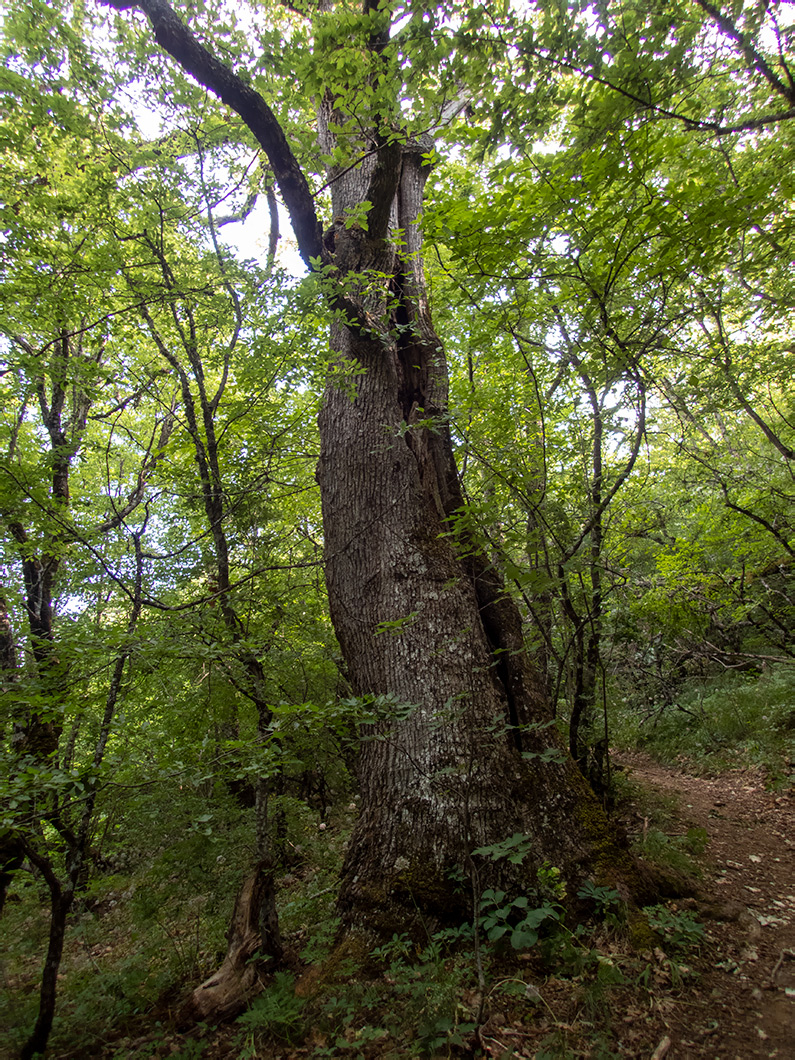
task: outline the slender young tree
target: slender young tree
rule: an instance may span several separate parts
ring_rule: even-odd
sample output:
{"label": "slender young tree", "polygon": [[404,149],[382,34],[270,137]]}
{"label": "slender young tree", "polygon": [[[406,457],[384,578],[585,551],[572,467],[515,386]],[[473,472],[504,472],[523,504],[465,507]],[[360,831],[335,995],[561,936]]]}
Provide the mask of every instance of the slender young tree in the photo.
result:
{"label": "slender young tree", "polygon": [[[13,481],[16,491],[9,490],[0,509],[0,517],[15,547],[22,577],[29,659],[25,682],[17,681],[13,630],[4,604],[2,613],[3,655],[1,663],[11,722],[4,766],[21,787],[8,807],[22,803],[24,812],[10,810],[7,820],[13,823],[0,840],[0,884],[3,898],[14,872],[26,858],[45,881],[50,894],[50,920],[47,950],[42,971],[38,1019],[20,1055],[25,1059],[44,1051],[54,1019],[58,974],[63,951],[67,921],[88,856],[99,777],[131,650],[131,639],[141,612],[142,558],[140,541],[145,525],[131,534],[136,563],[125,642],[112,664],[102,717],[91,761],[79,774],[72,770],[64,730],[72,673],[57,632],[57,581],[67,550],[78,536],[70,511],[72,466],[84,446],[92,400],[86,378],[103,357],[104,342],[83,343],[83,334],[61,327],[55,338],[38,350],[18,335],[14,339],[15,348],[43,373],[33,384],[48,447],[43,462],[51,481],[41,491],[39,482],[28,486],[23,468],[15,464],[12,451],[4,468],[4,486]],[[156,462],[155,445],[165,446],[172,424],[168,418],[152,436],[150,447],[141,466],[137,486],[114,514],[94,529],[94,535],[116,529],[142,502],[146,481]],[[44,527],[25,525],[22,514],[28,496],[36,496],[45,514]],[[54,844],[45,835],[44,823],[58,839]]]}
{"label": "slender young tree", "polygon": [[[231,364],[243,323],[240,297],[225,273],[225,265],[218,242],[212,209],[207,206],[211,236],[215,252],[214,269],[228,299],[226,329],[222,312],[214,316],[215,331],[203,327],[203,316],[194,296],[184,290],[170,255],[178,252],[147,232],[139,235],[140,259],[133,268],[125,268],[125,279],[134,294],[152,342],[172,372],[180,393],[180,411],[193,456],[198,480],[195,495],[200,499],[208,541],[208,577],[224,631],[215,635],[228,644],[229,668],[236,687],[255,708],[258,739],[265,750],[272,738],[272,713],[268,698],[268,685],[263,659],[248,639],[246,625],[233,591],[233,560],[229,528],[235,505],[244,503],[240,495],[233,501],[231,484],[223,469],[224,450],[223,439],[231,421],[223,406],[230,380]],[[227,955],[222,967],[195,991],[192,1004],[198,1016],[210,1011],[218,1018],[235,1013],[247,1001],[260,969],[253,956],[259,952],[272,966],[282,959],[282,947],[276,903],[274,846],[269,811],[272,779],[263,774],[255,780],[257,865],[241,889],[233,915]],[[159,314],[148,303],[162,301],[164,312]],[[138,273],[153,271],[154,284]],[[211,364],[211,354],[219,363]]]}

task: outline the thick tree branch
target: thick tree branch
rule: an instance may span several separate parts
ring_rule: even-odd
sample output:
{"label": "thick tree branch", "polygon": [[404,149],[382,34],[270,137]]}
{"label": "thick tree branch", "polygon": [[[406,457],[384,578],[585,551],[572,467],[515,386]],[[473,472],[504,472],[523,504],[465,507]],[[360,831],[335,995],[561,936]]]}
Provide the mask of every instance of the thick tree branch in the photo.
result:
{"label": "thick tree branch", "polygon": [[236,74],[211,54],[164,0],[99,0],[105,5],[119,11],[139,9],[149,18],[157,42],[193,78],[216,95],[228,106],[238,113],[266,153],[289,214],[301,255],[307,265],[322,256],[322,229],[316,214],[310,188],[277,119],[261,95],[249,86]]}
{"label": "thick tree branch", "polygon": [[731,18],[720,11],[718,7],[706,0],[695,0],[698,4],[717,24],[723,33],[728,37],[739,47],[749,67],[755,69],[769,84],[772,88],[792,105],[795,105],[795,90],[790,86],[784,84],[746,35],[739,30],[736,24]]}
{"label": "thick tree branch", "polygon": [[[329,253],[324,250],[321,226],[315,210],[314,197],[277,119],[263,98],[237,75],[212,55],[181,20],[165,0],[98,0],[102,4],[119,11],[140,10],[148,17],[158,43],[196,80],[238,113],[266,153],[277,184],[288,210],[301,255],[307,265],[322,260],[329,264]],[[338,290],[325,293],[329,307],[350,330],[367,340],[378,335],[378,326],[355,301]]]}

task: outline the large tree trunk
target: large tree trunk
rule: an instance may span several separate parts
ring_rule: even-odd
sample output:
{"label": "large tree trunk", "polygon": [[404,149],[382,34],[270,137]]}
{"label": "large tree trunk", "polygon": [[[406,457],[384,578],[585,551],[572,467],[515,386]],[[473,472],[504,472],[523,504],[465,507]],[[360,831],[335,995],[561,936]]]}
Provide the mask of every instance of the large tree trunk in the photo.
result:
{"label": "large tree trunk", "polygon": [[[460,893],[450,874],[467,869],[474,888],[504,882],[532,892],[536,869],[546,861],[559,868],[571,886],[592,875],[602,882],[638,884],[630,859],[615,846],[605,816],[562,744],[524,648],[520,615],[496,572],[469,536],[447,420],[447,370],[442,345],[433,329],[422,276],[421,239],[417,225],[431,144],[402,136],[398,105],[348,150],[360,162],[331,174],[335,226],[322,239],[313,196],[281,129],[267,103],[193,36],[164,0],[104,0],[117,8],[140,7],[151,20],[156,39],[183,67],[239,113],[268,155],[306,263],[325,266],[321,289],[335,316],[331,339],[336,361],[320,418],[321,452],[318,473],[323,508],[328,588],[332,617],[351,681],[359,695],[390,697],[395,709],[367,733],[360,759],[362,812],[349,848],[340,897],[344,928],[372,936],[419,926],[423,918],[457,920],[469,915],[475,895]],[[473,862],[472,850],[507,838],[517,831],[531,839],[531,855],[518,867],[504,860]],[[377,65],[389,50],[388,14],[380,30],[356,43],[371,55],[374,83],[394,84],[394,70]],[[335,124],[333,98],[322,105],[321,146],[328,153],[336,129],[346,130],[346,114]],[[364,11],[373,16],[377,6],[365,0]],[[366,202],[367,229],[358,224]]]}
{"label": "large tree trunk", "polygon": [[[559,868],[572,884],[590,875],[615,881],[632,869],[612,844],[606,819],[561,742],[537,676],[524,653],[520,615],[496,573],[469,538],[447,420],[447,371],[442,344],[433,329],[423,285],[417,219],[427,169],[421,161],[429,145],[406,143],[401,151],[393,212],[405,243],[399,256],[372,233],[339,228],[334,255],[346,271],[359,272],[368,266],[394,278],[380,305],[361,303],[371,318],[389,317],[377,338],[337,324],[331,338],[340,369],[328,386],[320,419],[322,446],[318,472],[323,508],[331,616],[357,694],[390,697],[395,709],[366,735],[360,759],[362,810],[345,863],[340,903],[344,924],[380,935],[405,930],[424,918],[461,920],[471,912],[473,894],[460,892],[450,877],[472,865],[471,852],[520,832],[531,838],[531,854],[522,867],[491,861],[488,885],[515,875],[514,885],[532,889],[536,869],[546,860]],[[372,193],[372,176],[359,170],[335,182],[335,217]]]}

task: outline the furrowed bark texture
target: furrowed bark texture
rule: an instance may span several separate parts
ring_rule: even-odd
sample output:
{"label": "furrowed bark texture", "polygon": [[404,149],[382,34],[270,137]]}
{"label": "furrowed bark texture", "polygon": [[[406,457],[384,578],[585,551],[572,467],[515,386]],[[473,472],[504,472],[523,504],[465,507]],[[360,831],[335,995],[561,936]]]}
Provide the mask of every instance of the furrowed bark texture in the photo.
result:
{"label": "furrowed bark texture", "polygon": [[[331,334],[341,377],[353,372],[347,383],[331,380],[320,418],[322,446],[318,475],[323,505],[328,587],[333,621],[353,686],[360,695],[387,695],[412,708],[405,720],[384,718],[368,735],[359,759],[363,810],[353,836],[343,874],[340,907],[345,926],[380,935],[418,927],[421,919],[459,921],[470,915],[473,893],[457,892],[449,876],[472,865],[470,851],[522,832],[532,839],[531,856],[512,883],[525,889],[544,859],[559,867],[572,883],[594,873],[616,880],[625,860],[613,846],[606,821],[552,725],[539,680],[524,653],[521,618],[494,569],[454,526],[465,513],[447,421],[447,368],[442,345],[433,328],[424,287],[417,220],[428,170],[422,163],[428,144],[406,143],[397,164],[393,214],[403,242],[399,253],[382,244],[377,233],[339,230],[333,256],[347,272],[372,267],[393,279],[380,304],[363,305],[371,319],[388,319],[390,327],[370,339],[337,324]],[[365,166],[335,183],[335,217],[371,195],[372,177]],[[484,886],[508,880],[515,866],[490,862],[479,867]]]}

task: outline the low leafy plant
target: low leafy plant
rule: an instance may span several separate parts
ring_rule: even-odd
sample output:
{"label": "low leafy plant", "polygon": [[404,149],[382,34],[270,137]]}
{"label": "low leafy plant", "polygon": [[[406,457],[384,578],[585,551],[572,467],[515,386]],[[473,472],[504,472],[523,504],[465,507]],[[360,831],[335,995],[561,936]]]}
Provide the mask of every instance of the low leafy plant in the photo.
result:
{"label": "low leafy plant", "polygon": [[592,881],[588,880],[579,888],[578,895],[581,899],[593,901],[598,911],[603,917],[612,912],[620,905],[620,896],[616,889],[596,884]]}
{"label": "low leafy plant", "polygon": [[597,916],[610,926],[619,926],[624,920],[623,914],[624,908],[618,891],[613,888],[596,884],[590,880],[583,883],[578,892],[578,897],[583,900],[593,902]]}
{"label": "low leafy plant", "polygon": [[481,896],[480,907],[480,920],[481,926],[488,940],[493,943],[506,938],[514,949],[518,950],[530,948],[537,942],[542,925],[561,921],[561,910],[550,902],[531,909],[529,899],[523,895],[509,900],[503,890],[486,889]]}
{"label": "low leafy plant", "polygon": [[793,752],[795,673],[790,666],[773,666],[762,674],[728,674],[706,681],[692,681],[683,687],[676,703],[637,707],[624,702],[613,714],[613,738],[617,746],[643,748],[662,761],[673,762],[685,757],[701,769],[716,769],[744,765],[761,765],[767,772],[772,784],[777,787],[793,780]]}
{"label": "low leafy plant", "polygon": [[705,932],[704,926],[696,920],[694,914],[688,910],[670,910],[664,905],[655,905],[645,910],[650,926],[664,937],[667,946],[677,952],[682,953],[698,948],[704,940]]}
{"label": "low leafy plant", "polygon": [[513,865],[521,865],[531,848],[530,838],[522,833],[514,833],[511,837],[487,846],[479,847],[472,851],[473,856],[478,856],[486,858],[494,862],[504,860]]}
{"label": "low leafy plant", "polygon": [[417,950],[405,934],[396,936],[372,953],[380,960],[389,960],[384,976],[392,999],[390,1004],[397,1022],[389,1027],[391,1037],[397,1040],[404,1036],[406,1027],[412,1027],[412,1055],[433,1056],[441,1049],[464,1046],[475,1025],[459,1000],[462,987],[472,973],[471,953],[462,952],[453,956],[448,949],[450,940],[447,931],[434,934],[425,948]]}
{"label": "low leafy plant", "polygon": [[329,1045],[317,1045],[311,1055],[316,1058],[335,1057],[353,1057],[358,1060],[363,1057],[362,1047],[381,1040],[387,1037],[389,1033],[385,1028],[367,1024],[355,1029],[351,1028],[344,1034],[339,1036]]}
{"label": "low leafy plant", "polygon": [[278,972],[274,977],[273,983],[260,995],[255,999],[245,1013],[238,1017],[237,1024],[255,1042],[273,1039],[296,1045],[303,1035],[305,1027],[303,1013],[305,1001],[295,994],[295,978],[287,972]]}
{"label": "low leafy plant", "polygon": [[643,856],[662,865],[666,865],[683,875],[701,876],[701,868],[693,858],[703,853],[707,843],[707,834],[704,828],[692,828],[683,836],[673,836],[655,828],[649,828],[640,843],[640,850]]}

